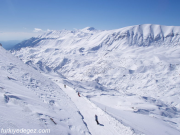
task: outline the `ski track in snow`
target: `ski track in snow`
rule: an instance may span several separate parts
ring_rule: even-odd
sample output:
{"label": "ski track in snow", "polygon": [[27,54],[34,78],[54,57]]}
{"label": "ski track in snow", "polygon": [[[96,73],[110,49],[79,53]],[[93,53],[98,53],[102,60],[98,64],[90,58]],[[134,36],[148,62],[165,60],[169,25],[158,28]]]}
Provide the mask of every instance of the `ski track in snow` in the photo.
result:
{"label": "ski track in snow", "polygon": [[[69,87],[63,88],[65,87],[61,84],[59,84],[57,83],[65,93],[69,94],[68,95],[74,103],[82,115],[83,119],[87,126],[89,130],[92,135],[134,135],[133,130],[129,127],[127,127],[122,124],[118,121],[110,116],[99,108],[94,104],[87,99],[87,98],[82,95],[79,97],[76,92],[73,88]],[[97,125],[95,119],[95,113],[98,117],[98,118],[100,125]]]}

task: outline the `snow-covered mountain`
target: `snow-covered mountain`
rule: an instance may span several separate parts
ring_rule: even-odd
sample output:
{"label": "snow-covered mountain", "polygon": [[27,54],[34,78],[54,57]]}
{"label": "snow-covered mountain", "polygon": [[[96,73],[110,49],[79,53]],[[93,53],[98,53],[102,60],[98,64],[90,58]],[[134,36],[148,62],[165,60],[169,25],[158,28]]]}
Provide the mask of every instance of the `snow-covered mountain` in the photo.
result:
{"label": "snow-covered mountain", "polygon": [[[117,120],[106,113],[85,97],[81,93],[81,99],[77,94],[75,90],[67,86],[65,87],[63,83],[64,78],[60,75],[52,72],[51,74],[45,74],[41,73],[29,66],[25,64],[17,58],[1,47],[0,48],[0,104],[0,134],[4,135],[15,134],[19,135],[21,134],[25,135],[28,134],[41,135],[43,134],[58,135],[113,135],[117,134],[124,135],[136,135],[132,128],[123,124]],[[97,126],[94,115],[97,114],[100,121],[100,124]],[[173,130],[172,130],[172,132],[178,132]]]}
{"label": "snow-covered mountain", "polygon": [[[93,27],[89,27],[79,30],[72,30],[50,31],[41,35],[19,43],[11,52],[25,63],[44,73],[48,76],[55,72],[65,78],[64,83],[81,92],[99,107],[102,109],[109,107],[109,114],[110,114],[134,129],[138,133],[154,134],[150,131],[146,132],[147,125],[141,129],[142,123],[135,120],[131,121],[129,116],[133,116],[134,114],[125,117],[123,113],[120,112],[124,117],[116,116],[117,110],[129,111],[135,111],[137,118],[141,114],[161,120],[167,124],[160,124],[163,125],[169,124],[174,129],[180,130],[179,118],[180,112],[180,91],[179,93],[180,81],[180,30],[180,26],[166,26],[147,24],[132,26],[114,30],[97,30]],[[168,132],[160,132],[159,129],[158,134],[165,134]],[[152,130],[156,130],[153,127]]]}
{"label": "snow-covered mountain", "polygon": [[0,47],[0,111],[0,134],[6,135],[11,134],[24,134],[22,135],[34,133],[35,135],[40,134],[49,134],[56,135],[63,134],[61,135],[73,134],[75,135],[80,134],[85,135],[90,134],[88,129],[84,123],[81,115],[79,111],[74,104],[70,99],[62,90],[62,89],[48,78],[44,76],[37,71],[25,64],[6,50]]}

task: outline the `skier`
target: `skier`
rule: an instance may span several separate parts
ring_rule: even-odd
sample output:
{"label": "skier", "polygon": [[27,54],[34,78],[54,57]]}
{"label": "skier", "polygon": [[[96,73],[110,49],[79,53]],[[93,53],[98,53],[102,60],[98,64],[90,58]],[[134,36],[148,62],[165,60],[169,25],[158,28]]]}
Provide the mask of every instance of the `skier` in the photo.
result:
{"label": "skier", "polygon": [[95,121],[97,122],[97,126],[99,124],[98,120],[98,116],[96,114],[95,116]]}
{"label": "skier", "polygon": [[66,88],[66,85],[64,85],[64,88]]}
{"label": "skier", "polygon": [[78,91],[78,95],[80,98],[80,93]]}

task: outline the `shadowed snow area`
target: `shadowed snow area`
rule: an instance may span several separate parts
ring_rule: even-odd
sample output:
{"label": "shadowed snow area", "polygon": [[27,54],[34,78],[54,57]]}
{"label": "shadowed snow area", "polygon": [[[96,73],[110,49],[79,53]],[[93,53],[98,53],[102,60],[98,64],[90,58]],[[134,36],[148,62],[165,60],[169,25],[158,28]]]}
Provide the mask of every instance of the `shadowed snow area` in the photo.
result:
{"label": "shadowed snow area", "polygon": [[[114,30],[107,30],[101,31],[91,27],[87,27],[83,29],[70,31],[71,30],[51,31],[43,34],[20,43],[11,51],[14,55],[43,75],[49,78],[56,83],[58,88],[63,90],[71,99],[71,101],[78,111],[78,115],[91,134],[100,134],[109,133],[105,130],[113,130],[111,134],[124,134],[171,135],[180,135],[180,94],[179,90],[180,86],[180,26],[165,26],[159,25],[145,24],[143,25],[136,25]],[[99,130],[92,124],[94,122],[94,113],[98,113],[100,119],[104,119],[102,125]],[[17,67],[13,65],[6,69],[9,72],[18,72]],[[112,125],[106,126],[109,121],[105,118],[113,119]],[[82,98],[77,97],[77,92],[81,92]],[[11,81],[18,81],[18,79],[12,77]],[[48,102],[51,104],[56,104],[55,100]],[[8,94],[4,101],[8,103]],[[67,85],[66,90],[63,86],[63,83]],[[33,77],[29,81],[34,83]],[[95,106],[93,109],[90,105]],[[85,104],[87,108],[84,108]]]}

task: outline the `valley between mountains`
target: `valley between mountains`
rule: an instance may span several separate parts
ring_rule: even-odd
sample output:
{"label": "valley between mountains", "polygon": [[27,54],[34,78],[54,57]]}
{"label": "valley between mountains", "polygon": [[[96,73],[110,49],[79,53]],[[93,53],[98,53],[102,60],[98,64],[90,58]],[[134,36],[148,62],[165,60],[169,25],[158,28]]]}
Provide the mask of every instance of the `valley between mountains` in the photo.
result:
{"label": "valley between mountains", "polygon": [[[0,107],[2,111],[0,113],[0,125],[3,129],[14,128],[25,128],[50,129],[52,135],[91,135],[180,135],[180,35],[180,26],[167,26],[148,24],[143,24],[112,30],[97,30],[92,27],[88,27],[78,30],[52,30],[36,37],[33,37],[18,44],[10,51],[7,51],[0,47],[0,98],[1,102]],[[95,115],[97,115],[100,124],[96,125]],[[78,95],[79,91],[80,97]]]}

